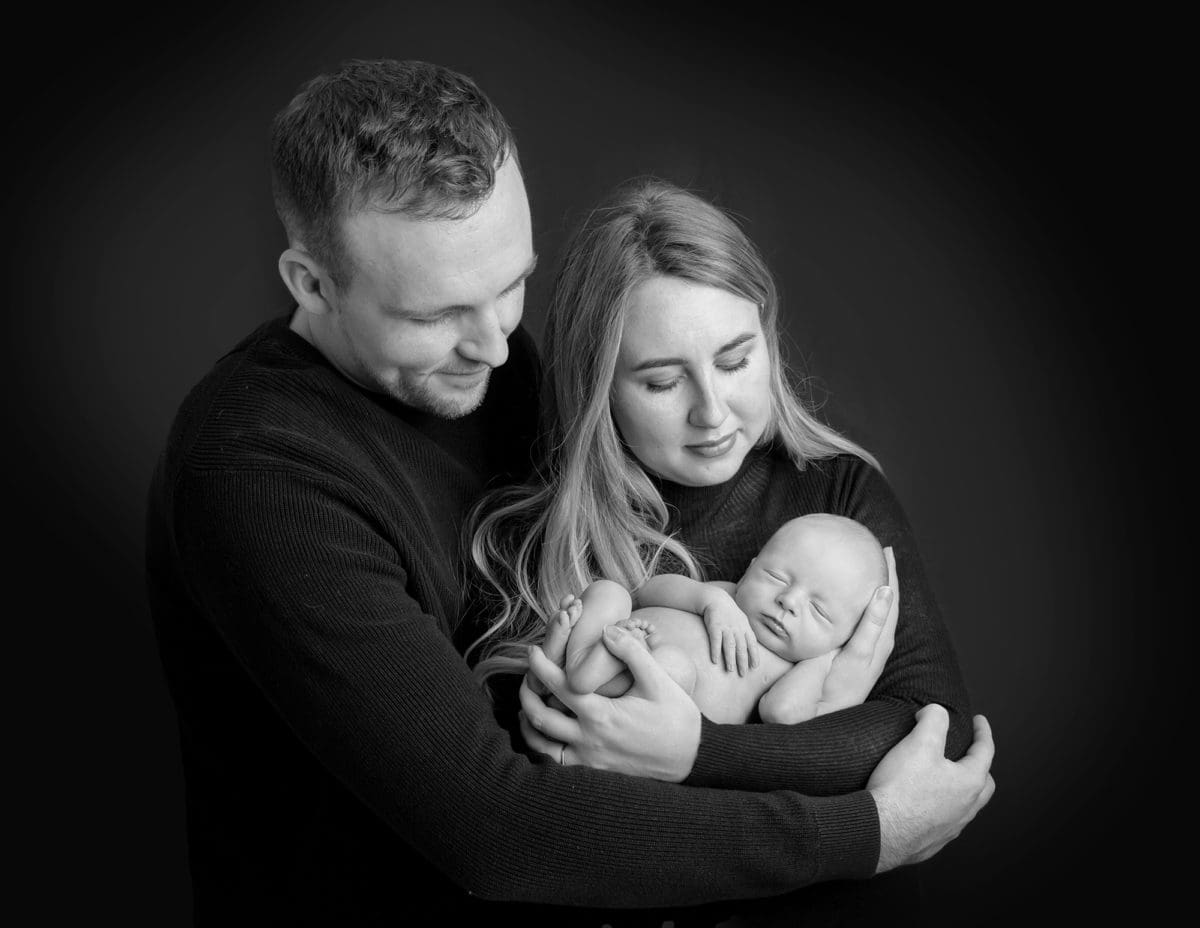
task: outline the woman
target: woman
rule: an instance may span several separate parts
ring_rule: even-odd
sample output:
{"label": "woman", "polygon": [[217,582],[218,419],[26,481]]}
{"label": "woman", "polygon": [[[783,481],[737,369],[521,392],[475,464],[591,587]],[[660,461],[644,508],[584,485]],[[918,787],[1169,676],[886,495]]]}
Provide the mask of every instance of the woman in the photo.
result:
{"label": "woman", "polygon": [[[834,793],[861,787],[882,755],[912,727],[914,710],[936,701],[951,714],[946,754],[959,757],[971,741],[971,718],[957,663],[919,561],[909,525],[872,456],[807,412],[790,387],[779,344],[777,290],[761,256],[736,223],[713,205],[670,184],[652,179],[627,186],[589,216],[570,242],[545,327],[544,454],[534,482],[483,503],[473,541],[473,557],[501,601],[498,619],[480,639],[479,676],[526,667],[529,644],[540,642],[562,599],[602,577],[634,590],[657,572],[671,571],[717,579],[736,579],[773,531],[793,516],[827,511],[861,521],[892,550],[903,596],[893,652],[865,703],[793,726],[743,725],[737,778],[713,784],[757,788],[796,787],[799,778],[809,792]],[[552,732],[522,728],[532,746],[565,763],[589,760],[571,742],[571,728],[561,724]],[[877,609],[886,612],[889,591],[882,589]]]}

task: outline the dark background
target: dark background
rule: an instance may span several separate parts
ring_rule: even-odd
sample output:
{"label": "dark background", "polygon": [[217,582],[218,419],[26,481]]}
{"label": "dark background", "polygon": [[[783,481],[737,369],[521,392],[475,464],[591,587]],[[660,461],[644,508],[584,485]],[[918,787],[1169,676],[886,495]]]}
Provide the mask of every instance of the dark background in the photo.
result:
{"label": "dark background", "polygon": [[1078,916],[1155,910],[1147,876],[1164,866],[1147,822],[1161,829],[1178,777],[1150,778],[1152,675],[1170,642],[1159,635],[1150,577],[1158,531],[1144,497],[1174,453],[1153,446],[1166,412],[1142,398],[1159,383],[1143,347],[1157,310],[1137,269],[1146,234],[1140,207],[1153,174],[1136,160],[1153,131],[1140,82],[1153,51],[1129,24],[1009,6],[986,12],[795,12],[785,20],[744,3],[716,7],[470,4],[261,4],[252,12],[211,3],[182,15],[114,10],[32,28],[8,67],[11,174],[6,329],[11,379],[6,404],[16,441],[7,457],[19,545],[10,557],[14,679],[30,675],[10,733],[33,788],[16,799],[34,826],[22,843],[44,914],[114,915],[123,925],[189,924],[181,775],[174,722],[156,656],[141,580],[143,498],[175,407],[210,364],[256,324],[288,308],[274,265],[283,243],[268,193],[268,121],[304,80],[350,57],[424,58],[471,74],[506,114],[518,137],[543,264],[530,286],[525,319],[537,335],[564,231],[612,184],[652,172],[701,191],[741,217],[781,283],[791,354],[815,379],[824,417],[878,455],[913,523],[978,711],[989,715],[998,742],[996,798],[964,835],[924,869],[938,912],[947,920],[998,925],[1029,914]]}

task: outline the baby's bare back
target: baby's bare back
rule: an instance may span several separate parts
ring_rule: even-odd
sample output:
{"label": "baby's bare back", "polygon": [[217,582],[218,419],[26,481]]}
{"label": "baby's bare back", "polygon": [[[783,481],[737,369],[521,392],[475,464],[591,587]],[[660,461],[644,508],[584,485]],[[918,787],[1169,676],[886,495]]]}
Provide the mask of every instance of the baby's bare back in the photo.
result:
{"label": "baby's bare back", "polygon": [[691,660],[695,667],[696,681],[692,696],[702,713],[716,723],[744,723],[749,719],[763,693],[793,665],[764,648],[759,647],[760,663],[743,677],[711,661],[708,635],[702,618],[696,614],[672,608],[651,606],[634,610],[630,618],[652,623],[655,632],[646,640],[652,652],[665,646],[673,648]]}

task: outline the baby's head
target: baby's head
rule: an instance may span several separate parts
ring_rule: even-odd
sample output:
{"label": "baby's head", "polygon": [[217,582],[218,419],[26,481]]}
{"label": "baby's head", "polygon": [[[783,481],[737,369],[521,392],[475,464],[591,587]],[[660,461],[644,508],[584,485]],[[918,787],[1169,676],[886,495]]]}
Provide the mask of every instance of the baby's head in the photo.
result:
{"label": "baby's head", "polygon": [[760,645],[788,660],[797,661],[821,655],[847,642],[877,588],[888,583],[888,571],[882,548],[871,532],[860,523],[842,516],[820,513],[792,519],[779,528],[760,550],[737,585],[734,598],[748,618]]}

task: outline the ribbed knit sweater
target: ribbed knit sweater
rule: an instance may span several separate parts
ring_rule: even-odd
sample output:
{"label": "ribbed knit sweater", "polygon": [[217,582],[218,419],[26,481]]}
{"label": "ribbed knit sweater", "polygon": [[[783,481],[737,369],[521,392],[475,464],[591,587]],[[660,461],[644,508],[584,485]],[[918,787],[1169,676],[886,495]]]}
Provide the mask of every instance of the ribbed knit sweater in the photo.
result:
{"label": "ribbed knit sweater", "polygon": [[667,530],[676,532],[702,564],[708,578],[736,581],[770,536],[788,519],[817,511],[849,516],[870,528],[882,545],[894,548],[900,597],[900,612],[894,649],[878,682],[863,705],[794,725],[718,725],[704,721],[701,755],[688,782],[699,785],[763,789],[794,788],[812,795],[832,795],[862,788],[881,757],[915,725],[914,710],[933,702],[943,705],[951,718],[945,754],[955,760],[962,756],[972,741],[972,722],[967,694],[950,640],[923,569],[909,523],[884,477],[864,460],[847,454],[811,463],[801,472],[779,447],[752,450],[733,479],[715,487],[691,488],[661,480],[657,483],[673,514]]}
{"label": "ribbed knit sweater", "polygon": [[[259,329],[217,364],[182,404],[152,484],[147,529],[148,588],[164,671],[177,712],[186,783],[189,844],[197,924],[395,924],[430,917],[468,917],[472,897],[567,906],[664,906],[775,894],[823,880],[870,875],[878,857],[878,819],[870,794],[860,788],[838,796],[681,786],[534,760],[515,752],[451,640],[463,590],[458,538],[467,509],[490,480],[519,476],[525,466],[535,411],[536,365],[527,335],[512,336],[510,362],[494,373],[484,406],[452,423],[417,413],[347,381],[280,319]],[[710,783],[744,781],[757,790],[770,779],[771,753],[749,762],[758,772],[743,775],[737,726],[706,726],[693,780]],[[567,911],[509,907],[511,918],[565,924]]]}

